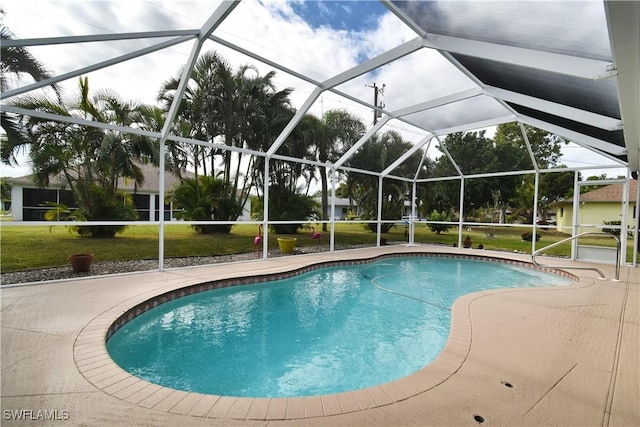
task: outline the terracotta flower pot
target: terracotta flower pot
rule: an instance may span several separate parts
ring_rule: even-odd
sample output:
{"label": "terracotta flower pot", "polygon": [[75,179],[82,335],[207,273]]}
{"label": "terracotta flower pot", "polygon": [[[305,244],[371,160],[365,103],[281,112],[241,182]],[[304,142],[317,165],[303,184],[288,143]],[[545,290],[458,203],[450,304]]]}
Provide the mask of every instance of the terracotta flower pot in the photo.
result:
{"label": "terracotta flower pot", "polygon": [[75,273],[88,272],[90,271],[91,265],[94,255],[95,254],[89,253],[83,253],[79,254],[75,254],[69,255],[69,258],[72,268]]}

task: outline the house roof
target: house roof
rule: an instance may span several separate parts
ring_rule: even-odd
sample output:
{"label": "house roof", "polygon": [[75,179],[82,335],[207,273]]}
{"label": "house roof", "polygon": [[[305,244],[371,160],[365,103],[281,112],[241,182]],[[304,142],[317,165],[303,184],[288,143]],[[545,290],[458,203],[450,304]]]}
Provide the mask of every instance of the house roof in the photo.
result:
{"label": "house roof", "polygon": [[[357,202],[354,200],[351,201],[347,198],[341,198],[337,197],[335,200],[335,205],[338,206],[357,206]],[[321,200],[321,197],[315,197],[314,200],[318,202],[318,204]]]}
{"label": "house roof", "polygon": [[[118,189],[133,192],[155,193],[159,192],[159,168],[150,164],[138,164],[142,171],[144,178],[144,184],[136,186],[134,180],[120,178],[118,184]],[[35,175],[31,174],[26,176],[18,177],[12,179],[12,185],[16,186],[31,187],[35,187]],[[164,175],[165,179],[165,190],[172,190],[179,184],[180,180],[176,175],[169,171],[165,171]],[[67,182],[61,174],[50,177],[48,188],[64,188]],[[191,178],[195,176],[192,172],[184,170],[180,172],[184,178]]]}
{"label": "house roof", "polygon": [[[621,202],[623,198],[623,184],[621,183],[608,185],[581,195],[579,200],[582,202]],[[638,180],[629,180],[629,199],[633,204],[633,202],[637,193]]]}

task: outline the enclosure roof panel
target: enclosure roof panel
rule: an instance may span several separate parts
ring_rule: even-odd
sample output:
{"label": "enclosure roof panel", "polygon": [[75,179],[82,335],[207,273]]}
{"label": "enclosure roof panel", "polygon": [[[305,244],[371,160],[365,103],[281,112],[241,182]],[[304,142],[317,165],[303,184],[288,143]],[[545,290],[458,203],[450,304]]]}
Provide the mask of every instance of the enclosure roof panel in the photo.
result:
{"label": "enclosure roof panel", "polygon": [[[577,143],[613,156],[637,170],[640,162],[638,139],[640,129],[638,108],[640,104],[639,73],[640,7],[638,2],[556,1],[542,2],[524,1],[393,1],[387,3],[388,7],[423,39],[426,47],[438,50],[488,94],[495,97],[507,114],[512,113],[521,121],[535,124],[551,132],[566,129],[565,135]],[[493,105],[489,116],[498,115]],[[457,120],[450,116],[446,120]]]}
{"label": "enclosure roof panel", "polygon": [[[32,34],[3,41],[3,45],[30,48],[38,56],[43,48],[61,48],[55,57],[59,64],[47,64],[59,73],[55,82],[75,82],[79,76],[91,73],[104,77],[112,69],[141,60],[151,61],[144,71],[164,70],[165,79],[183,68],[187,77],[198,53],[219,48],[234,64],[257,64],[258,72],[278,71],[275,81],[280,88],[293,87],[292,103],[299,111],[265,155],[273,156],[306,112],[317,114],[335,106],[346,106],[365,118],[376,108],[382,121],[396,120],[424,132],[416,141],[428,135],[444,136],[450,132],[470,131],[511,121],[519,121],[560,135],[637,171],[640,167],[640,2],[630,1],[401,1],[383,0],[374,4],[368,1],[325,2],[327,7],[342,8],[357,17],[354,28],[332,28],[317,15],[324,6],[302,2],[244,0],[209,2],[201,1],[128,4],[125,12],[118,2],[60,2],[57,6],[60,15],[46,21],[50,27],[25,26]],[[147,73],[116,73],[120,83],[157,89],[161,81],[151,81]],[[44,87],[52,81],[42,81],[2,92],[3,108],[12,112],[11,98]],[[382,100],[371,102],[371,82],[384,82],[390,83]],[[75,58],[94,61],[93,65],[75,63]],[[331,50],[318,42],[323,38],[331,42]],[[39,14],[38,8],[31,8],[29,17]],[[129,53],[121,47],[130,42]]]}

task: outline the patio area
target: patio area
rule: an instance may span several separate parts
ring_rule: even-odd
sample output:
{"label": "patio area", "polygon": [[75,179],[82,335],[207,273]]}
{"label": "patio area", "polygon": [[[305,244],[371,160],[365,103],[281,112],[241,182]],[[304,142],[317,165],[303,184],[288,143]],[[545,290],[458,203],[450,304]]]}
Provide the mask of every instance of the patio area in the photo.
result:
{"label": "patio area", "polygon": [[[594,272],[574,272],[581,280],[567,287],[516,289],[475,293],[460,298],[453,307],[452,328],[447,347],[432,364],[404,379],[378,387],[330,396],[289,399],[253,399],[210,396],[167,389],[133,377],[116,366],[105,352],[104,334],[111,322],[128,309],[158,294],[193,284],[240,276],[278,273],[323,261],[365,258],[392,252],[425,252],[480,256],[529,262],[530,256],[484,251],[425,246],[416,247],[394,246],[390,247],[295,256],[237,263],[1,288],[2,328],[2,425],[297,425],[613,425],[621,426],[640,425],[639,324],[638,314],[640,281],[637,269],[622,267],[621,281],[599,280]],[[600,266],[610,278],[614,269]],[[550,264],[567,260],[543,260]]]}

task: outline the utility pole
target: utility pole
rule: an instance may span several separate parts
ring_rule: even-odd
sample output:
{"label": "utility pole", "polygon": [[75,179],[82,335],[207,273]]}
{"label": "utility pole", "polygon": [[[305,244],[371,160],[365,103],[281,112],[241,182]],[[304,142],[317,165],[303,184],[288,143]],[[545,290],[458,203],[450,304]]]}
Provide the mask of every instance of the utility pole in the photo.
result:
{"label": "utility pole", "polygon": [[[378,99],[378,95],[380,94],[384,95],[384,90],[386,85],[384,83],[381,88],[377,86],[374,82],[373,85],[366,85],[366,87],[370,87],[374,89],[374,106],[378,108],[383,108],[385,107],[384,103],[380,102],[379,104]],[[375,125],[376,124],[379,117],[381,117],[381,114],[375,107],[373,112],[374,114],[373,124]]]}

